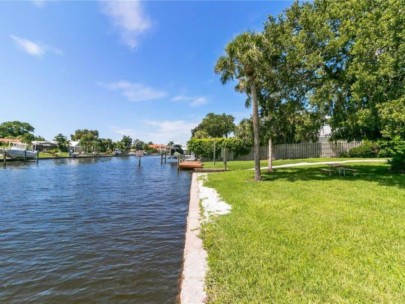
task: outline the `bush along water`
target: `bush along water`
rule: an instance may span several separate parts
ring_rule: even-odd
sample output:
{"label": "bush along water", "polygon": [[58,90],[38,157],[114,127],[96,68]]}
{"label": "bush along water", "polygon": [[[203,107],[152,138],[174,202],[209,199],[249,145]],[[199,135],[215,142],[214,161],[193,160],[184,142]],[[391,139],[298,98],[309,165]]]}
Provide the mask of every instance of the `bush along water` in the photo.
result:
{"label": "bush along water", "polygon": [[249,146],[245,144],[242,140],[235,138],[206,138],[202,139],[191,139],[187,144],[189,151],[194,152],[198,157],[212,158],[214,151],[214,145],[215,147],[215,151],[216,155],[220,155],[221,151],[221,148],[226,148],[235,153],[235,157],[236,156],[244,155],[250,152]]}

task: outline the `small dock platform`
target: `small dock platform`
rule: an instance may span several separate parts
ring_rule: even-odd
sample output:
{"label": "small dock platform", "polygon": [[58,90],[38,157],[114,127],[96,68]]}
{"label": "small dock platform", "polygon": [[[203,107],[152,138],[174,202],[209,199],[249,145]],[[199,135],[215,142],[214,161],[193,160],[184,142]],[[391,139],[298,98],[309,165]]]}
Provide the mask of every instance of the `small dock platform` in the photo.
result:
{"label": "small dock platform", "polygon": [[185,170],[192,170],[200,168],[203,168],[203,163],[200,161],[183,161],[178,164],[178,166],[179,168]]}

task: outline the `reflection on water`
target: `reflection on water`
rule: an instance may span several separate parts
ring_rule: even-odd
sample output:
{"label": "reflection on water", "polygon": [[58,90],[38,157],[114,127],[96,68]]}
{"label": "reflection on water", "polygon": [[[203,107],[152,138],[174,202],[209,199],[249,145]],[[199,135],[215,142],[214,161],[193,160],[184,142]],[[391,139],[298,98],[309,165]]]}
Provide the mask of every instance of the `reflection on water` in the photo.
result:
{"label": "reflection on water", "polygon": [[68,159],[23,163],[9,163],[5,169],[0,169],[0,253],[0,303],[175,303],[181,265],[190,180],[190,173],[178,172],[175,165],[160,165],[160,158],[146,157],[142,159],[142,166],[138,168],[137,158]]}

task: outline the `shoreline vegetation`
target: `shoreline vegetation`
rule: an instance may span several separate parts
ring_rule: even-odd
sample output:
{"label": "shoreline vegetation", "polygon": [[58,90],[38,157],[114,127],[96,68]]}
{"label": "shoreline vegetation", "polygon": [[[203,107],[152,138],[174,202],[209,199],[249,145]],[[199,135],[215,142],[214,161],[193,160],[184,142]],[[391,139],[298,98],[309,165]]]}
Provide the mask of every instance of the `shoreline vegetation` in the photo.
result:
{"label": "shoreline vegetation", "polygon": [[[258,183],[253,181],[250,162],[228,162],[229,171],[218,174],[209,174],[204,186],[214,188],[225,202],[232,206],[232,213],[217,217],[202,226],[202,239],[208,254],[208,271],[205,287],[209,303],[322,303],[331,302],[346,303],[405,302],[405,286],[403,282],[405,251],[405,208],[403,201],[405,194],[405,174],[391,174],[388,163],[364,162],[345,163],[346,166],[358,171],[357,176],[324,175],[320,169],[326,165],[302,166],[276,169],[271,174],[262,169],[263,181]],[[315,162],[315,159],[274,161],[274,165],[305,162]],[[339,161],[336,159],[318,159],[318,161]],[[206,162],[205,167],[213,165]]]}
{"label": "shoreline vegetation", "polygon": [[[136,156],[131,154],[126,154],[116,155],[109,153],[87,154],[81,154],[73,156],[69,156],[69,153],[66,152],[50,153],[39,152],[39,156],[38,159],[41,160],[62,159],[69,159],[90,158],[94,158],[115,157],[125,157]],[[25,160],[17,159],[13,159],[8,157],[6,162],[13,161],[23,161]],[[146,154],[143,156],[160,156],[160,154]],[[0,154],[0,160],[4,161],[3,160],[3,156],[4,155]],[[34,161],[37,159],[30,159],[32,160],[27,160],[30,161]]]}

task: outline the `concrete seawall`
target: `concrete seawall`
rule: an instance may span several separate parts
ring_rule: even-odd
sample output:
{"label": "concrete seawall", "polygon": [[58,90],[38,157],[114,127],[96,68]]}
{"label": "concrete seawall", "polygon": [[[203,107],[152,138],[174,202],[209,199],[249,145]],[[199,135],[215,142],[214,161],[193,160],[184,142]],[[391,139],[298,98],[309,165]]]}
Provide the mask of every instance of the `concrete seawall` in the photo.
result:
{"label": "concrete seawall", "polygon": [[192,177],[192,181],[190,191],[190,196],[189,211],[187,219],[187,225],[184,255],[184,260],[181,284],[180,289],[180,304],[198,304],[206,302],[206,294],[204,289],[205,283],[205,277],[207,269],[207,254],[203,247],[203,243],[199,236],[201,227],[200,217],[199,190],[197,178],[198,176],[195,172]]}

